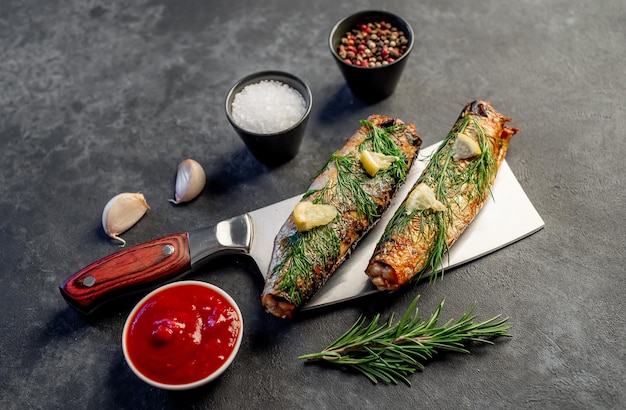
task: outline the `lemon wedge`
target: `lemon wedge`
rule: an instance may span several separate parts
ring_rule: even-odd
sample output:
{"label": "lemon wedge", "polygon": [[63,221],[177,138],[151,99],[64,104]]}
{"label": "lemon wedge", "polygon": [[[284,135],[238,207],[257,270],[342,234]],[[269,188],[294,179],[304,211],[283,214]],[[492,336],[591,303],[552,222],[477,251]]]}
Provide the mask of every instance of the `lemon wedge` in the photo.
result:
{"label": "lemon wedge", "polygon": [[332,221],[337,215],[337,211],[334,206],[325,204],[317,204],[307,201],[301,201],[296,204],[293,211],[294,220],[298,231],[302,232],[310,230],[316,227],[325,225]]}
{"label": "lemon wedge", "polygon": [[368,174],[373,177],[379,170],[383,170],[387,169],[396,161],[400,159],[399,157],[395,156],[387,155],[377,152],[365,150],[360,152],[360,161],[363,167]]}
{"label": "lemon wedge", "polygon": [[443,203],[436,199],[433,189],[424,183],[419,183],[409,195],[407,199],[406,209],[406,213],[409,214],[417,210],[422,210],[431,209],[435,211],[442,211],[446,210],[446,206]]}
{"label": "lemon wedge", "polygon": [[481,154],[481,150],[477,142],[473,139],[467,135],[463,133],[458,133],[453,146],[453,159],[456,160],[471,158],[480,154]]}

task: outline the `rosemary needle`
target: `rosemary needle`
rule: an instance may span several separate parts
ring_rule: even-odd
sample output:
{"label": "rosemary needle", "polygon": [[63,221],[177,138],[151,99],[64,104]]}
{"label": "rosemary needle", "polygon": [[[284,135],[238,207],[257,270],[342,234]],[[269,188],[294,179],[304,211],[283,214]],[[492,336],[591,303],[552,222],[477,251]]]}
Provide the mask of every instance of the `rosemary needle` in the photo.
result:
{"label": "rosemary needle", "polygon": [[473,313],[474,305],[458,321],[450,320],[440,327],[438,322],[445,300],[444,298],[427,321],[422,321],[416,306],[420,296],[418,295],[413,301],[400,321],[394,323],[393,313],[384,324],[379,325],[380,315],[376,315],[368,325],[363,315],[346,332],[321,352],[302,355],[297,358],[312,361],[320,361],[337,365],[360,372],[375,384],[380,381],[396,384],[401,381],[411,386],[407,376],[418,370],[424,369],[424,362],[444,351],[449,351],[469,354],[468,345],[472,343],[494,344],[490,339],[503,336],[510,337],[508,319],[499,315],[482,322],[474,323],[476,317]]}

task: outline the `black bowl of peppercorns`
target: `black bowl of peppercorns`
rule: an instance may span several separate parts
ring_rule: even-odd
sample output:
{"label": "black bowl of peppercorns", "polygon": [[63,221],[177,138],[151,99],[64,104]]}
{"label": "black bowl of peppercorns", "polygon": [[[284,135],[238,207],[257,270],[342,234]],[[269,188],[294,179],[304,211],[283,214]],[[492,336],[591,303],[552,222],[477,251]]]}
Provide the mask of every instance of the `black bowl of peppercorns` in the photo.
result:
{"label": "black bowl of peppercorns", "polygon": [[332,54],[349,88],[356,97],[366,102],[375,102],[385,99],[394,93],[413,46],[414,40],[413,30],[408,22],[395,14],[384,11],[362,11],[344,18],[337,23],[330,32],[329,45]]}

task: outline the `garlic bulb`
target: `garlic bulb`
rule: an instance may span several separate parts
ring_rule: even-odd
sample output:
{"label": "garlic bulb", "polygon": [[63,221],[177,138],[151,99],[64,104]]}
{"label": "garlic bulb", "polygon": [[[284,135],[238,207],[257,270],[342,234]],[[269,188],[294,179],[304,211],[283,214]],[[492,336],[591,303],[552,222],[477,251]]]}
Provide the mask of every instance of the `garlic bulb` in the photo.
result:
{"label": "garlic bulb", "polygon": [[206,175],[204,170],[198,162],[192,159],[186,159],[179,164],[177,173],[175,189],[175,199],[170,199],[169,201],[175,204],[177,204],[190,201],[199,195],[204,188],[206,181]]}
{"label": "garlic bulb", "polygon": [[106,234],[110,237],[120,242],[122,247],[127,243],[119,235],[127,230],[143,217],[149,207],[142,193],[122,193],[111,198],[105,206],[102,215],[102,225]]}

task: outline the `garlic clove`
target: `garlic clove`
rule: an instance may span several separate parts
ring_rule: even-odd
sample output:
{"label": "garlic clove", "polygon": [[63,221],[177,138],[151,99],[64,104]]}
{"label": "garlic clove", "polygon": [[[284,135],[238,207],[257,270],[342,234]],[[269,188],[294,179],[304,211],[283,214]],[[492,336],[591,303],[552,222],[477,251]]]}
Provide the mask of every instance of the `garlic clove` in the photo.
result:
{"label": "garlic clove", "polygon": [[198,162],[192,159],[184,159],[178,166],[175,188],[175,199],[170,199],[169,201],[175,204],[177,204],[190,201],[198,196],[204,188],[206,181],[206,175],[204,170]]}
{"label": "garlic clove", "polygon": [[122,247],[126,245],[126,241],[118,236],[127,230],[140,220],[150,207],[141,193],[120,193],[109,200],[105,206],[102,215],[102,225],[106,234],[110,237],[120,242]]}

